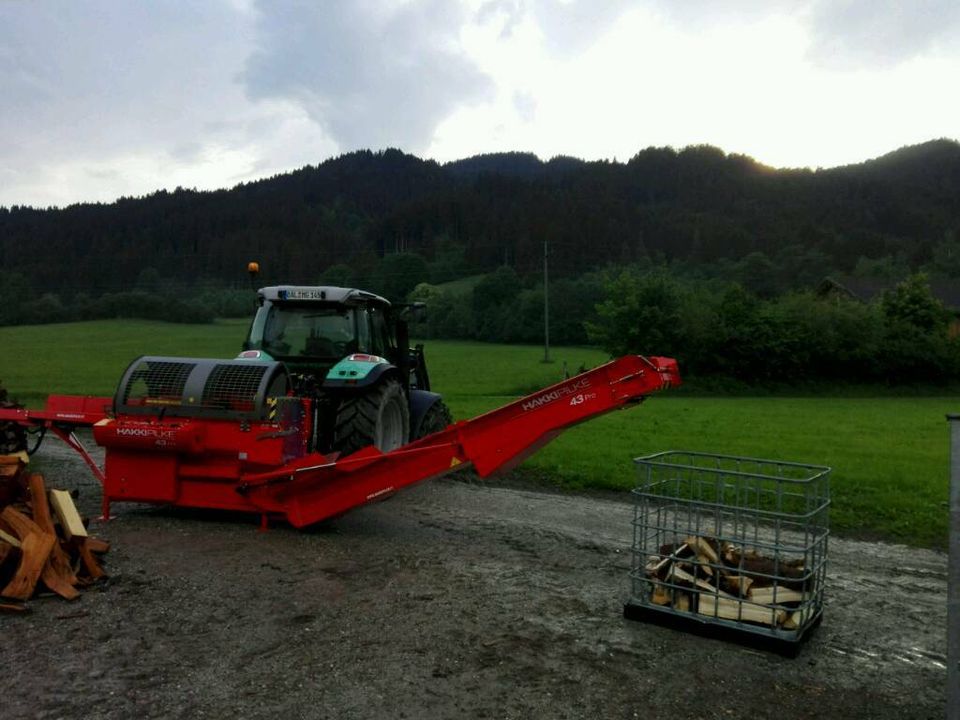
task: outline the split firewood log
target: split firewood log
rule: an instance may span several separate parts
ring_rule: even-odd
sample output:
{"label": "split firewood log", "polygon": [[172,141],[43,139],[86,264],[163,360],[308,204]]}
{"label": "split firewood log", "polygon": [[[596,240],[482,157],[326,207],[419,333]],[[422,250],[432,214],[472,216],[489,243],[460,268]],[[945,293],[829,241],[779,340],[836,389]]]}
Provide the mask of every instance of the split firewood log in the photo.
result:
{"label": "split firewood log", "polygon": [[79,553],[81,564],[91,579],[95,580],[107,576],[100,564],[94,556],[88,544],[89,538],[83,537],[75,537],[73,542]]}
{"label": "split firewood log", "polygon": [[93,537],[87,537],[86,543],[91,552],[99,554],[104,554],[108,552],[110,548],[110,544],[109,541]]}
{"label": "split firewood log", "polygon": [[749,599],[753,602],[760,604],[769,605],[775,604],[780,605],[787,603],[799,603],[804,601],[807,596],[802,593],[790,588],[781,586],[776,587],[770,587],[752,588],[749,593]]}
{"label": "split firewood log", "polygon": [[670,604],[672,599],[670,591],[661,584],[655,584],[651,596],[651,600],[654,604],[664,606]]}
{"label": "split firewood log", "polygon": [[691,536],[686,538],[686,542],[694,551],[697,563],[696,570],[702,574],[709,578],[713,578],[715,572],[714,567],[720,568],[720,563],[717,550],[719,546],[716,539],[703,536]]}
{"label": "split firewood log", "polygon": [[805,607],[790,613],[783,623],[782,628],[786,630],[796,630],[806,623],[813,615],[813,609],[810,607]]}
{"label": "split firewood log", "polygon": [[693,594],[680,591],[675,591],[672,605],[673,609],[682,612],[690,612],[692,607],[692,602]]}
{"label": "split firewood log", "polygon": [[667,577],[668,581],[672,583],[706,591],[707,593],[714,594],[733,599],[733,596],[720,589],[707,581],[696,577],[674,564]]}
{"label": "split firewood log", "polygon": [[[27,601],[32,596],[51,551],[56,541],[56,537],[38,530],[28,530],[19,535],[21,557],[16,573],[10,581],[0,592],[1,597]],[[36,527],[34,523],[24,516],[8,507],[2,512],[5,516],[9,513],[15,513],[28,523]]]}
{"label": "split firewood log", "polygon": [[62,490],[51,490],[49,494],[50,503],[58,517],[66,539],[70,540],[76,537],[86,538],[88,534],[81,517],[77,511],[72,497],[69,492]]}
{"label": "split firewood log", "polygon": [[698,613],[704,616],[763,624],[776,627],[782,624],[787,617],[786,611],[773,609],[747,603],[740,600],[701,594],[698,605]]}
{"label": "split firewood log", "polygon": [[648,561],[646,568],[648,576],[663,578],[668,567],[674,562],[681,558],[689,557],[692,553],[691,549],[686,543],[678,545],[664,545],[660,547],[661,552],[659,556],[651,556]]}
{"label": "split firewood log", "polygon": [[24,613],[30,610],[24,602],[12,599],[0,598],[0,612],[15,613]]}
{"label": "split firewood log", "polygon": [[773,585],[775,577],[779,584],[803,591],[810,578],[803,558],[776,560],[753,551],[744,552],[740,548],[728,543],[723,547],[722,558],[728,568],[752,579],[754,587],[759,587]]}
{"label": "split firewood log", "polygon": [[20,543],[18,539],[14,535],[10,534],[4,530],[0,528],[0,540],[16,548],[20,548]]}
{"label": "split firewood log", "polygon": [[746,596],[754,582],[752,578],[746,576],[730,574],[723,577],[722,584],[731,594],[739,596]]}
{"label": "split firewood log", "polygon": [[[54,546],[41,576],[42,581],[48,588],[67,600],[72,600],[79,597],[79,592],[74,587],[77,583],[77,578],[72,569],[70,557],[58,541]],[[31,474],[28,479],[28,485],[31,497],[33,520],[44,531],[56,537],[56,531],[47,498],[47,494],[42,475],[38,474]]]}
{"label": "split firewood log", "polygon": [[25,491],[20,478],[26,463],[26,453],[15,455],[0,455],[0,509],[20,499]]}

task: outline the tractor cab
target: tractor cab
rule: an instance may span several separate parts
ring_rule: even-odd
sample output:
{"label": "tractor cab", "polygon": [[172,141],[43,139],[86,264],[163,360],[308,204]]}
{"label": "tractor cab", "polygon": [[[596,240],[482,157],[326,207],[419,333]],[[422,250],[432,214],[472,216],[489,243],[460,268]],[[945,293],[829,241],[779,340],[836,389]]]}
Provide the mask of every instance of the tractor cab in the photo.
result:
{"label": "tractor cab", "polygon": [[380,296],[360,290],[335,287],[276,286],[263,288],[258,292],[258,307],[240,357],[246,359],[273,359],[282,361],[295,373],[309,374],[322,382],[333,367],[343,359],[355,354],[375,356],[398,366],[400,359],[391,304]]}

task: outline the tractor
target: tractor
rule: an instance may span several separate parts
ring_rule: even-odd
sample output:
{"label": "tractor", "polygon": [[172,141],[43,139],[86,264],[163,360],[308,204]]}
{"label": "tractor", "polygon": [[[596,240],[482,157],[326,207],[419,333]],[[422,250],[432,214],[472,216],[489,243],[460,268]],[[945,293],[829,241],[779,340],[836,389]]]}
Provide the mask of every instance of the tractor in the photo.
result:
{"label": "tractor", "polygon": [[422,304],[396,305],[370,291],[328,286],[269,286],[257,290],[258,306],[238,360],[283,362],[290,372],[294,395],[312,399],[313,431],[310,450],[324,453],[337,452],[344,457],[372,444],[384,453],[447,427],[453,420],[440,395],[432,393],[422,345],[409,346],[408,317],[422,310]]}

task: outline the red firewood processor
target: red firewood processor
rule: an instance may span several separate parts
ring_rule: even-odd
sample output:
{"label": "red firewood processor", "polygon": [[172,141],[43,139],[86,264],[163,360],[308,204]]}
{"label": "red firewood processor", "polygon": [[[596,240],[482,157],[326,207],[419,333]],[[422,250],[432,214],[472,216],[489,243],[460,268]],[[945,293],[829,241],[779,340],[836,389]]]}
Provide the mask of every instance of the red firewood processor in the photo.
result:
{"label": "red firewood processor", "polygon": [[[15,445],[31,435],[9,430],[16,427],[38,433],[52,432],[78,452],[103,486],[103,517],[109,517],[111,502],[130,501],[259,513],[264,526],[269,517],[282,517],[297,527],[307,526],[392,493],[408,485],[471,467],[482,477],[514,467],[568,427],[613,410],[637,403],[653,392],[681,383],[676,360],[659,357],[625,356],[541,390],[472,419],[453,423],[440,396],[431,391],[422,345],[409,348],[407,318],[421,309],[417,305],[397,306],[367,291],[332,287],[273,286],[259,289],[257,312],[239,358],[228,360],[144,356],[131,362],[112,397],[50,395],[43,410],[0,407],[0,425]],[[96,463],[74,431],[91,426],[95,442],[106,449],[103,468]],[[0,453],[23,449],[6,447]]]}

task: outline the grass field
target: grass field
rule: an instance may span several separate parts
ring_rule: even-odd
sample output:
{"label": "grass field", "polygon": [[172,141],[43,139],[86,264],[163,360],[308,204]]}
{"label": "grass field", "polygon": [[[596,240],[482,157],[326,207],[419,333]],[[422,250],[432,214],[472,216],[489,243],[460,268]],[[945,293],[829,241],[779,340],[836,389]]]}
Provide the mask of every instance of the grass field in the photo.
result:
{"label": "grass field", "polygon": [[[570,430],[524,465],[527,473],[573,488],[629,489],[634,479],[632,457],[668,449],[684,449],[757,456],[833,466],[831,523],[838,533],[881,538],[925,546],[945,547],[947,534],[948,428],[943,415],[960,410],[960,397],[784,397],[699,397],[668,392],[651,397],[643,406],[605,416]],[[0,380],[14,394],[32,406],[41,405],[48,392],[110,394],[129,360],[140,354],[234,357],[246,328],[246,321],[225,321],[207,327],[133,321],[108,321],[60,325],[0,328]],[[596,349],[554,348],[552,365],[541,363],[543,348],[434,341],[426,349],[434,387],[444,392],[457,419],[472,416],[561,378],[564,360],[572,372],[582,364],[591,367],[607,359]]]}
{"label": "grass field", "polygon": [[456,295],[465,295],[474,289],[486,275],[484,274],[478,274],[443,283],[437,285],[438,288]]}

